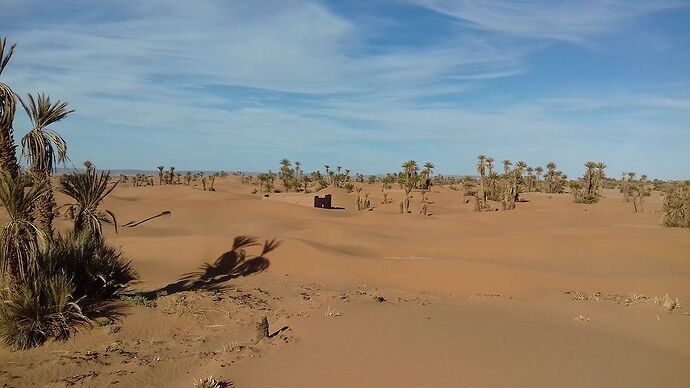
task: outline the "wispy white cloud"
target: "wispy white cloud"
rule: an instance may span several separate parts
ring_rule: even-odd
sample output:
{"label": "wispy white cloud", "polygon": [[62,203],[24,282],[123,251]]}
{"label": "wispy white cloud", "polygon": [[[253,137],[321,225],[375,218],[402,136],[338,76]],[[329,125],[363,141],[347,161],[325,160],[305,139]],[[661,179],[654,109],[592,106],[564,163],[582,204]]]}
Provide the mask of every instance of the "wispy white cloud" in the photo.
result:
{"label": "wispy white cloud", "polygon": [[633,0],[582,0],[578,1],[508,0],[409,0],[411,3],[428,8],[440,13],[473,25],[477,28],[524,37],[579,42],[593,35],[620,29],[636,18],[652,12],[687,5],[682,2],[674,0],[655,1]]}
{"label": "wispy white cloud", "polygon": [[[301,158],[311,169],[330,159],[370,173],[397,166],[398,161],[414,157],[434,159],[442,172],[465,172],[475,154],[484,152],[515,159],[538,153],[544,158],[565,157],[567,153],[553,151],[561,147],[570,148],[601,132],[616,135],[624,130],[636,133],[638,143],[652,136],[649,131],[688,141],[680,120],[687,118],[688,98],[638,90],[579,92],[566,95],[501,102],[502,93],[496,93],[483,108],[465,106],[464,101],[492,83],[529,73],[529,57],[538,46],[473,34],[448,33],[424,45],[397,44],[377,50],[370,50],[370,27],[311,1],[268,1],[254,2],[116,1],[96,5],[76,0],[72,10],[59,9],[53,2],[40,3],[48,13],[63,13],[58,17],[33,20],[26,2],[4,3],[6,14],[17,20],[9,38],[21,43],[4,78],[20,93],[43,91],[69,101],[78,112],[60,128],[70,142],[73,160],[89,159],[108,167],[143,167],[174,163],[180,168],[267,169],[282,157]],[[606,31],[661,6],[616,2],[540,7],[530,2],[451,2],[419,0],[414,2],[484,29],[523,37],[575,41]],[[635,121],[623,120],[606,110],[636,109]],[[577,114],[606,112],[584,123]],[[573,168],[579,168],[580,154],[567,156]],[[628,154],[620,153],[621,164],[635,160]],[[603,144],[588,147],[593,153],[604,150]],[[249,98],[237,90],[243,87],[251,92]],[[29,124],[20,118],[18,132]],[[375,150],[382,155],[362,155]]]}

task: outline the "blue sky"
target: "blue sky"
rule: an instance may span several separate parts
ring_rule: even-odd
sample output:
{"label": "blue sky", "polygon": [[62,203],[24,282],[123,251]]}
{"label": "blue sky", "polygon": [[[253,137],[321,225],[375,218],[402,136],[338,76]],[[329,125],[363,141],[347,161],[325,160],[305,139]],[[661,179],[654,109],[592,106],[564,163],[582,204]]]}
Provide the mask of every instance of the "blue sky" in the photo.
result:
{"label": "blue sky", "polygon": [[[320,169],[326,163],[369,174],[397,170],[404,160],[433,161],[441,174],[473,174],[476,154],[486,154],[497,159],[524,160],[535,167],[554,160],[569,176],[580,176],[585,160],[606,161],[609,175],[631,170],[660,178],[690,178],[690,1],[587,0],[546,2],[525,0],[241,1],[49,1],[1,0],[0,5],[0,34],[19,44],[15,56],[2,77],[18,94],[45,92],[56,99],[67,100],[77,112],[54,127],[68,140],[70,157],[77,165],[88,158],[101,168],[152,168],[160,164],[176,166],[178,170],[275,170],[280,159],[301,160],[306,170]],[[14,126],[18,138],[29,128],[23,112],[19,112]]]}

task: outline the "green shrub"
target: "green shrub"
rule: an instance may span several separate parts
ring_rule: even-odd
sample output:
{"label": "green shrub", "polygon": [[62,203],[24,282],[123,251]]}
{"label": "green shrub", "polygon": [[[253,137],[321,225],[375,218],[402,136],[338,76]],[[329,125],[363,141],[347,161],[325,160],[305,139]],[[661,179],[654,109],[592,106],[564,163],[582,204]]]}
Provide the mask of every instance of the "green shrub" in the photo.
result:
{"label": "green shrub", "polygon": [[0,304],[0,339],[7,345],[16,349],[25,349],[40,345],[50,338],[61,340],[68,338],[70,334],[81,327],[90,326],[90,320],[83,314],[78,301],[74,299],[75,286],[72,279],[63,274],[58,274],[47,277],[41,277],[25,282],[14,290],[4,289],[0,291],[0,296],[3,300]]}
{"label": "green shrub", "polygon": [[587,194],[582,188],[579,182],[571,182],[570,185],[571,193],[573,196],[573,201],[576,203],[589,204],[593,204],[598,202],[600,197],[595,193]]}
{"label": "green shrub", "polygon": [[105,243],[102,239],[86,233],[58,235],[37,254],[38,271],[27,273],[23,278],[21,283],[13,287],[0,290],[0,339],[6,344],[19,350],[37,346],[51,338],[63,340],[80,327],[92,325],[86,315],[89,311],[94,314],[99,312],[98,307],[107,301],[117,298],[136,277],[128,261],[124,259],[121,252]]}
{"label": "green shrub", "polygon": [[56,236],[48,247],[43,250],[41,260],[50,273],[56,273],[63,272],[71,275],[75,286],[74,296],[79,299],[84,299],[84,303],[90,303],[113,299],[126,289],[127,285],[138,277],[132,268],[130,262],[125,259],[120,251],[107,244],[103,239],[94,236],[88,232],[78,234],[71,233]]}
{"label": "green shrub", "polygon": [[141,306],[151,308],[156,307],[156,303],[155,300],[147,298],[147,297],[141,294],[131,294],[127,295],[121,295],[120,300],[132,305]]}
{"label": "green shrub", "polygon": [[599,200],[599,196],[595,195],[591,195],[583,194],[578,196],[577,195],[574,199],[575,204],[576,203],[593,204],[598,202]]}

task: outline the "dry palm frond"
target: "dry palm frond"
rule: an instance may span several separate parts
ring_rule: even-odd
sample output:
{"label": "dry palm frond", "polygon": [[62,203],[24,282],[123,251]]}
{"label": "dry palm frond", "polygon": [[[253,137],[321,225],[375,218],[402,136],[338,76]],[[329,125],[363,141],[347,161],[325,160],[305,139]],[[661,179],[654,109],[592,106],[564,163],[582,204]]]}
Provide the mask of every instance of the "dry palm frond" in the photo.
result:
{"label": "dry palm frond", "polygon": [[48,174],[55,170],[55,162],[61,163],[67,160],[67,146],[65,140],[56,132],[48,128],[48,126],[61,120],[74,111],[67,109],[68,103],[59,101],[51,103],[50,97],[44,94],[38,94],[36,99],[30,94],[28,94],[28,105],[20,98],[19,100],[31,121],[34,128],[26,134],[22,139],[22,153],[30,163],[33,170],[42,172]]}
{"label": "dry palm frond", "polygon": [[41,182],[32,182],[29,177],[22,175],[15,179],[11,177],[9,172],[5,171],[0,174],[0,200],[6,209],[10,219],[0,232],[0,275],[9,272],[11,276],[24,276],[27,272],[38,267],[37,259],[39,251],[39,241],[44,239],[43,233],[34,225],[32,216],[33,206],[47,191],[47,187]]}
{"label": "dry palm frond", "polygon": [[112,186],[108,187],[110,174],[104,172],[98,173],[93,169],[83,173],[75,173],[62,176],[60,180],[60,191],[74,199],[76,202],[68,205],[75,216],[74,227],[75,233],[79,233],[85,230],[89,230],[95,236],[100,237],[102,234],[102,222],[113,224],[117,233],[117,223],[115,215],[110,210],[100,210],[99,207],[104,198],[116,187],[119,181],[115,182]]}

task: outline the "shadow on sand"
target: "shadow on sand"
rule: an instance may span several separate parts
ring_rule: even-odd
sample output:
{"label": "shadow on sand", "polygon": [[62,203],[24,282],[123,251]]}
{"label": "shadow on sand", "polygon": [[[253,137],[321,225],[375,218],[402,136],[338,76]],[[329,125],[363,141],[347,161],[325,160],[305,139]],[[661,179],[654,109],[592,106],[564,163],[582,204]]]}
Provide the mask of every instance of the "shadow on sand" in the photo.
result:
{"label": "shadow on sand", "polygon": [[224,253],[211,264],[207,263],[200,267],[198,271],[185,274],[177,281],[157,290],[148,292],[146,296],[153,297],[162,294],[168,295],[182,291],[205,290],[218,290],[224,287],[223,283],[238,277],[245,276],[266,270],[271,263],[266,256],[280,246],[281,242],[275,239],[265,241],[259,255],[255,256],[248,255],[247,248],[261,245],[256,238],[248,236],[239,236],[234,238],[232,250]]}

